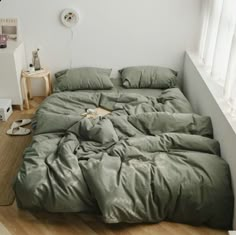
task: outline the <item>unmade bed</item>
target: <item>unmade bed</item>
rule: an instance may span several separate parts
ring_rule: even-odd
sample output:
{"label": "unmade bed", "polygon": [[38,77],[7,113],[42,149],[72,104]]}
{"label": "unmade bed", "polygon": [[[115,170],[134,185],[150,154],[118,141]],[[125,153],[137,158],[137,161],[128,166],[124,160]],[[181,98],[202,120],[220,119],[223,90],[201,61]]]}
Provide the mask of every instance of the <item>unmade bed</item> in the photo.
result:
{"label": "unmade bed", "polygon": [[[35,116],[35,129],[32,144],[24,151],[24,160],[15,181],[14,187],[16,194],[17,203],[20,208],[35,210],[45,210],[51,212],[86,212],[99,215],[105,223],[138,223],[143,222],[156,223],[164,220],[195,225],[207,225],[211,227],[229,229],[232,225],[233,203],[229,166],[220,156],[220,147],[218,142],[213,139],[213,132],[210,118],[194,114],[189,103],[182,93],[179,88],[159,89],[124,89],[118,83],[111,90],[67,91],[53,94],[42,103]],[[88,118],[81,115],[88,109],[94,109],[99,107],[110,112],[106,115],[93,118]]]}

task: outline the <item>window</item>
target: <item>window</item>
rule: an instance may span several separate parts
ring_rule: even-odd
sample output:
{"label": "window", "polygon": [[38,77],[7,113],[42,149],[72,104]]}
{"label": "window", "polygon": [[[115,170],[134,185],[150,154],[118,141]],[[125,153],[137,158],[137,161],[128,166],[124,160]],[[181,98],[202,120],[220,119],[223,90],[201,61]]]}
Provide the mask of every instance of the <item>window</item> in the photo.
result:
{"label": "window", "polygon": [[224,98],[229,104],[231,108],[231,115],[236,117],[236,0],[203,0],[203,17],[202,34],[201,38],[199,54],[201,61],[205,66],[208,73],[210,73],[211,77],[215,82],[219,83],[224,91]]}

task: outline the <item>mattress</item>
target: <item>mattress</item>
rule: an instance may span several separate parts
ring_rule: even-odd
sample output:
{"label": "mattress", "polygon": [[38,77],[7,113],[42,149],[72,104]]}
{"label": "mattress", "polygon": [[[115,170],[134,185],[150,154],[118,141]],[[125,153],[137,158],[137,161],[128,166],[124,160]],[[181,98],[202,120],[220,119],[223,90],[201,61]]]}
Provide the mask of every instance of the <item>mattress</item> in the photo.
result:
{"label": "mattress", "polygon": [[[139,223],[143,222],[156,223],[166,220],[194,225],[207,225],[215,228],[228,229],[232,227],[233,205],[233,196],[230,179],[230,173],[228,165],[220,156],[220,147],[218,142],[213,139],[213,132],[210,118],[194,114],[188,101],[178,88],[163,90],[142,89],[138,90],[130,89],[124,89],[117,85],[110,91],[82,91],[57,93],[50,96],[42,103],[35,116],[37,124],[31,145],[24,151],[24,160],[15,181],[14,187],[18,206],[25,209],[34,210],[45,210],[51,212],[84,212],[98,214],[105,223]],[[109,115],[90,118],[82,116],[86,109],[100,108],[109,111]]]}

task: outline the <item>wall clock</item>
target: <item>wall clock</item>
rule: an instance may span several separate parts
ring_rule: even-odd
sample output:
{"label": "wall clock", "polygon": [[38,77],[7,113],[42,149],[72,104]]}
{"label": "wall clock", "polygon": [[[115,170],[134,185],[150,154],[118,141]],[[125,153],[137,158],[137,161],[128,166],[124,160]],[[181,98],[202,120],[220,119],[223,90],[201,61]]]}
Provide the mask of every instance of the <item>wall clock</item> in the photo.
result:
{"label": "wall clock", "polygon": [[77,11],[76,10],[67,8],[68,9],[63,10],[61,14],[61,21],[63,25],[69,28],[71,28],[75,26],[79,21],[79,15]]}

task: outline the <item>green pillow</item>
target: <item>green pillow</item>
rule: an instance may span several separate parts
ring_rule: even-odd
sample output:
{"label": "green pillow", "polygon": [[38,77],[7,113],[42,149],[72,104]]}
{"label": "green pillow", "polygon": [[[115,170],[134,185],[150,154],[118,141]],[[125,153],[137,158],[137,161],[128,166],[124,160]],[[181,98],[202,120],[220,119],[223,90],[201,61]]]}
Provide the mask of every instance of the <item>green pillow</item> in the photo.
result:
{"label": "green pillow", "polygon": [[79,90],[100,89],[110,89],[114,86],[110,79],[111,69],[96,68],[90,67],[81,67],[83,68],[79,68],[64,70],[59,72],[55,74],[55,78],[54,91],[72,91]]}
{"label": "green pillow", "polygon": [[150,88],[165,89],[175,87],[177,82],[177,72],[171,69],[157,66],[139,66],[135,67],[128,67],[121,70],[120,69],[122,85],[126,88]]}

